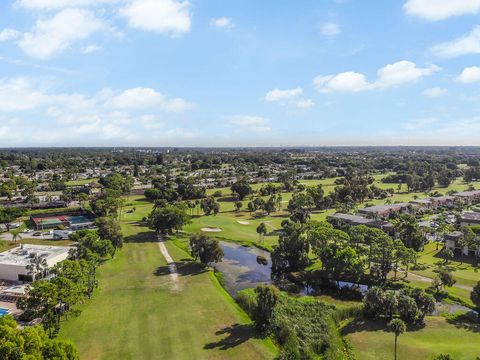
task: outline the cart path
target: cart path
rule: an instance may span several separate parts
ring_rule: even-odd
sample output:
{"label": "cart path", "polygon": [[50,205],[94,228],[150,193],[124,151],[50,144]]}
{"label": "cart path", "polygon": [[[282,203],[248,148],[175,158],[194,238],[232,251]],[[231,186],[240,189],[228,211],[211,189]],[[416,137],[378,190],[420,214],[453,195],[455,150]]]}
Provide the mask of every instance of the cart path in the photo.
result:
{"label": "cart path", "polygon": [[165,245],[164,240],[163,238],[159,237],[158,238],[158,244],[160,251],[167,262],[168,266],[169,266],[170,276],[173,282],[173,287],[176,291],[180,290],[178,283],[178,273],[177,269],[176,264],[173,259],[170,255]]}

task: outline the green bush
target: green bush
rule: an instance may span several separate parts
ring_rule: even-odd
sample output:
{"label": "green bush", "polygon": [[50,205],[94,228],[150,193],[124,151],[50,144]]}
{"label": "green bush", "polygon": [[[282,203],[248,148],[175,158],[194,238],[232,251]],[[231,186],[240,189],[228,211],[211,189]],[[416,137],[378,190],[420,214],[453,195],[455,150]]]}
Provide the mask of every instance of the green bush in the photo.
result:
{"label": "green bush", "polygon": [[256,296],[254,290],[255,289],[246,289],[238,292],[236,297],[236,301],[243,310],[252,318],[254,314],[255,310],[257,306]]}

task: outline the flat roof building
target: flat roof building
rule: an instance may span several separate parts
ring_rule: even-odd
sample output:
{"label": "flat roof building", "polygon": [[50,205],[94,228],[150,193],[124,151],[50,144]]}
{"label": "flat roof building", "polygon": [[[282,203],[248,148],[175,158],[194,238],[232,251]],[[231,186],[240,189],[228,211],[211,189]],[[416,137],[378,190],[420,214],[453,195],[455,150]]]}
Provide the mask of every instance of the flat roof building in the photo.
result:
{"label": "flat roof building", "polygon": [[473,226],[480,225],[480,213],[478,212],[463,212],[460,217],[462,226]]}
{"label": "flat roof building", "polygon": [[414,204],[404,203],[397,203],[395,204],[377,205],[357,210],[359,214],[365,215],[371,217],[386,217],[393,213],[400,213],[406,211],[410,206],[414,206]]}
{"label": "flat roof building", "polygon": [[47,265],[47,269],[52,267],[56,264],[68,258],[71,247],[59,246],[50,246],[40,245],[25,244],[0,253],[0,279],[11,281],[32,281],[33,275],[28,269],[28,267],[36,256],[45,259]]}

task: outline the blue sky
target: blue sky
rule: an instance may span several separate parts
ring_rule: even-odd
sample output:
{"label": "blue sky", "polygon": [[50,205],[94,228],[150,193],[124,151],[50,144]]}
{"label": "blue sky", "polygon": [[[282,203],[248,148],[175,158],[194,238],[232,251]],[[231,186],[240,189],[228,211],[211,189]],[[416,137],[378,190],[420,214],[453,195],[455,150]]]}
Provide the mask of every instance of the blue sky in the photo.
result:
{"label": "blue sky", "polygon": [[330,145],[480,145],[480,0],[399,0],[395,1],[359,0],[244,0],[240,1],[200,0],[15,0],[0,2],[0,146],[227,146]]}

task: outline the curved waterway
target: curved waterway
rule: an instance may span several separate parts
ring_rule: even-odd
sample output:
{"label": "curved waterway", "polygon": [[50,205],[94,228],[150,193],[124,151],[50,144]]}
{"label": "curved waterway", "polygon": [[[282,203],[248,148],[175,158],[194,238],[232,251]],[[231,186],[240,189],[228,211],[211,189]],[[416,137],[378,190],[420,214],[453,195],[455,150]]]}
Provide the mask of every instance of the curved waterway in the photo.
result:
{"label": "curved waterway", "polygon": [[[225,288],[232,297],[235,297],[238,291],[248,288],[253,288],[261,284],[267,284],[271,283],[271,261],[269,252],[255,247],[248,247],[228,242],[221,241],[220,245],[224,253],[223,261],[215,264],[215,269],[221,272],[225,281]],[[267,260],[265,264],[259,263],[257,260],[258,255]]]}

